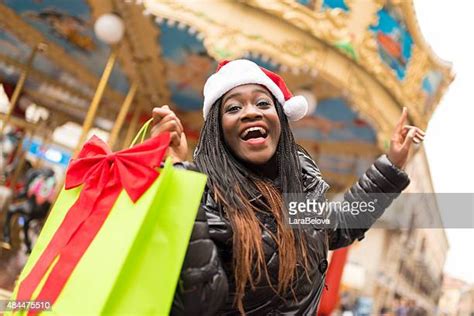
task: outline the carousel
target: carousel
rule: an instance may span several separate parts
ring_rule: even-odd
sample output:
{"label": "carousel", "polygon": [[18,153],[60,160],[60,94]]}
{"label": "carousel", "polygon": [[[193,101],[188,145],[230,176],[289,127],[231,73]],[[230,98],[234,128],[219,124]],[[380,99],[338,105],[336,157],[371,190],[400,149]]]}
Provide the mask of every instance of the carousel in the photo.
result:
{"label": "carousel", "polygon": [[[153,106],[169,105],[183,121],[191,153],[198,139],[202,122],[202,88],[207,77],[214,72],[218,62],[225,59],[247,58],[281,75],[295,93],[305,96],[310,106],[308,116],[292,125],[298,143],[309,151],[320,167],[334,194],[342,192],[356,181],[376,157],[388,149],[391,133],[404,106],[409,108],[410,124],[425,129],[440,99],[454,77],[450,64],[439,59],[424,40],[418,25],[412,1],[388,0],[283,0],[279,1],[251,0],[160,1],[88,0],[65,1],[53,0],[5,0],[0,3],[0,66],[1,172],[2,186],[0,224],[4,227],[4,217],[10,204],[16,203],[16,192],[24,185],[26,168],[49,167],[55,171],[58,186],[69,161],[89,136],[96,133],[117,150],[129,146],[138,129],[150,116]],[[11,292],[15,280],[25,261],[24,234],[35,235],[42,225],[38,219],[29,231],[22,229],[26,220],[20,216],[12,225],[11,249],[0,252],[0,288]]]}

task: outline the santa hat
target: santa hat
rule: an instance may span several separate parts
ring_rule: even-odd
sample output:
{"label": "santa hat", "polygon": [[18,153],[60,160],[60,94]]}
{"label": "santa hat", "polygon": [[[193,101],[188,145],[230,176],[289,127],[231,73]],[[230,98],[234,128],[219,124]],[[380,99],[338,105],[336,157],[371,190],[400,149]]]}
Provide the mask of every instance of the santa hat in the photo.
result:
{"label": "santa hat", "polygon": [[304,117],[308,110],[308,104],[306,100],[303,96],[293,96],[280,76],[264,68],[249,60],[242,59],[231,61],[224,61],[220,63],[215,73],[209,77],[204,86],[204,98],[203,115],[205,120],[213,104],[221,97],[230,90],[238,86],[248,84],[257,84],[262,85],[268,89],[283,107],[285,113],[289,120],[296,121]]}

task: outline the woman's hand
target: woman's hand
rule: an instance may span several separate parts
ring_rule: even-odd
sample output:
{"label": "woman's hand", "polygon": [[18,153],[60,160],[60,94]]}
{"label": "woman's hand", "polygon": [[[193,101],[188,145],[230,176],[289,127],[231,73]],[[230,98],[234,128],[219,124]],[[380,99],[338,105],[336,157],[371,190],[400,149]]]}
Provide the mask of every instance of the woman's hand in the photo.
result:
{"label": "woman's hand", "polygon": [[417,127],[408,125],[404,125],[406,122],[408,114],[408,110],[404,106],[402,114],[395,128],[395,130],[392,136],[391,141],[389,152],[387,155],[390,161],[396,166],[402,170],[405,166],[408,159],[412,143],[419,144],[424,140],[425,132]]}
{"label": "woman's hand", "polygon": [[179,162],[186,160],[188,149],[187,142],[183,127],[179,119],[173,111],[172,112],[168,106],[169,105],[165,105],[161,107],[155,107],[152,112],[153,118],[153,127],[151,131],[152,137],[160,134],[167,131],[170,132],[170,146],[168,150],[168,155],[172,157],[174,163]]}

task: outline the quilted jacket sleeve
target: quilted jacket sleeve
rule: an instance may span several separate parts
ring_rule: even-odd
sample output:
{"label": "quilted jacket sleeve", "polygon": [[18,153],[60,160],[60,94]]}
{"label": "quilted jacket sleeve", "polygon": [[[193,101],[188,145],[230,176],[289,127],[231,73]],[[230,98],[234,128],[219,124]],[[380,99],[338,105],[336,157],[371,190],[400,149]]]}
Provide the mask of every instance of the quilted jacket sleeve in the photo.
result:
{"label": "quilted jacket sleeve", "polygon": [[[178,285],[176,289],[171,315],[214,315],[223,305],[228,295],[228,284],[226,275],[222,267],[216,246],[209,236],[209,230],[206,213],[211,205],[205,201],[207,194],[205,193],[198,212],[182,269]],[[183,168],[192,169],[193,165],[184,165]]]}
{"label": "quilted jacket sleeve", "polygon": [[[332,250],[347,246],[357,239],[360,240],[364,238],[364,234],[377,219],[382,215],[385,210],[400,193],[409,185],[410,181],[408,175],[402,170],[392,164],[385,154],[378,158],[348,191],[344,195],[344,204],[349,205],[354,202],[358,203],[363,202],[368,203],[372,201],[373,208],[371,212],[359,212],[343,211],[340,204],[331,203],[326,215],[330,222],[328,233],[329,250]],[[328,190],[329,186],[322,178],[321,174],[317,166],[308,154],[304,153],[300,153],[300,159],[303,169],[303,180],[307,189],[314,192],[317,195],[323,195]]]}

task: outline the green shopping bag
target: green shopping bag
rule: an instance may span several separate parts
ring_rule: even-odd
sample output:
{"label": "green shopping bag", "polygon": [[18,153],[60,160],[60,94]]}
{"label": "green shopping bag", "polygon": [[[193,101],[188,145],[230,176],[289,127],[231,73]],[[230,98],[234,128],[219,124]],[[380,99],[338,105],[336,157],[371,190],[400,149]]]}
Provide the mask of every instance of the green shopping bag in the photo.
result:
{"label": "green shopping bag", "polygon": [[[61,315],[97,315],[102,314],[165,315],[169,313],[178,279],[197,212],[206,181],[206,176],[200,173],[174,168],[168,158],[159,175],[134,203],[127,189],[121,190],[101,227],[88,246],[62,288],[59,295],[52,305],[50,313]],[[42,260],[50,244],[85,189],[85,185],[67,190],[62,190],[40,235],[29,259],[20,276],[13,298],[17,298],[23,281],[31,276],[33,270],[42,265]],[[62,260],[62,251],[43,276],[29,299],[38,300],[50,284],[56,285],[50,280],[55,268]],[[87,225],[82,225],[71,239],[80,241],[76,236],[81,234],[81,229],[87,230]],[[48,303],[41,302],[42,306],[36,305],[39,310]]]}

